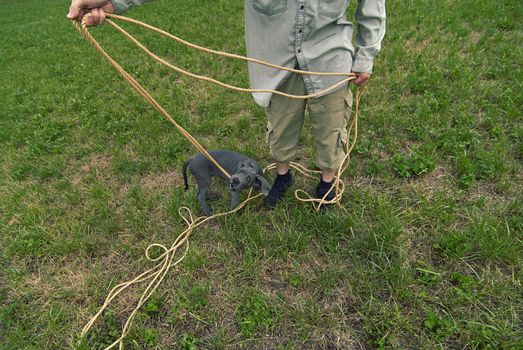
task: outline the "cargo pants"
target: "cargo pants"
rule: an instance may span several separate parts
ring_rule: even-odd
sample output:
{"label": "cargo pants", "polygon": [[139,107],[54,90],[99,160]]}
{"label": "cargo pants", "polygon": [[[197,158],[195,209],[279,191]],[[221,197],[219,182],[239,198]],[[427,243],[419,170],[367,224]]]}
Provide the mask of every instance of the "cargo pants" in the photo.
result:
{"label": "cargo pants", "polygon": [[[273,95],[265,113],[268,117],[267,130],[267,141],[269,145],[271,157],[277,162],[286,163],[294,160],[297,156],[300,136],[303,126],[306,108],[309,115],[312,127],[312,131],[316,145],[317,165],[322,171],[337,170],[345,156],[345,148],[347,141],[347,129],[352,103],[352,94],[349,87],[345,86],[341,89],[323,96],[306,100],[300,99],[294,99],[277,95]],[[301,74],[293,73],[277,90],[294,95],[306,95],[307,91]]]}

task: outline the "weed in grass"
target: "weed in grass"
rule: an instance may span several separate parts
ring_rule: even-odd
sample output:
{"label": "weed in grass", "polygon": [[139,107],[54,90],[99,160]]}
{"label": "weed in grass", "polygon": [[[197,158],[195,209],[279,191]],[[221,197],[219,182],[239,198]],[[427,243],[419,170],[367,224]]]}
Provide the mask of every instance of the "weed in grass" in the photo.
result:
{"label": "weed in grass", "polygon": [[199,349],[198,344],[200,344],[200,340],[188,334],[184,334],[181,339],[179,344],[179,348],[182,350],[197,350]]}
{"label": "weed in grass", "polygon": [[94,344],[98,344],[100,346],[104,345],[105,347],[109,345],[116,339],[120,336],[120,331],[118,322],[115,313],[111,311],[108,311],[104,313],[103,323],[99,326],[93,329],[91,333],[87,335],[80,345],[80,349],[89,345],[90,349]]}
{"label": "weed in grass", "polygon": [[296,349],[295,345],[290,341],[289,341],[284,344],[277,347],[276,349],[279,350],[292,350]]}
{"label": "weed in grass", "polygon": [[465,155],[463,154],[458,156],[456,160],[456,165],[459,185],[463,188],[467,188],[471,187],[474,183],[476,179],[475,167],[470,159]]}
{"label": "weed in grass", "polygon": [[431,156],[422,152],[415,151],[411,154],[406,156],[404,155],[398,155],[393,157],[392,160],[393,167],[396,172],[400,177],[409,178],[415,176],[419,176],[428,172],[434,169],[435,163]]}
{"label": "weed in grass", "polygon": [[440,340],[452,338],[456,332],[457,326],[454,320],[447,316],[439,316],[436,312],[432,311],[428,311],[425,318],[424,325],[427,330],[435,334],[436,339]]}
{"label": "weed in grass", "polygon": [[479,143],[480,136],[474,128],[469,126],[457,126],[444,132],[440,137],[438,143],[439,148],[443,153],[447,155],[454,156],[459,154],[464,153],[474,147]]}
{"label": "weed in grass", "polygon": [[417,274],[417,280],[420,284],[432,287],[434,287],[441,282],[442,278],[442,274],[439,272],[433,270],[435,269],[424,262],[420,261],[419,263],[419,267],[416,268]]}
{"label": "weed in grass", "polygon": [[464,257],[472,250],[473,244],[466,235],[461,232],[456,231],[452,231],[445,234],[434,240],[432,247],[438,252],[441,252],[444,256],[449,257]]}
{"label": "weed in grass", "polygon": [[141,334],[142,342],[148,347],[154,347],[158,342],[159,335],[158,332],[153,329],[147,328],[146,328],[142,330]]}
{"label": "weed in grass", "polygon": [[289,277],[288,283],[292,286],[296,288],[303,286],[303,278],[299,275],[293,275]]}
{"label": "weed in grass", "polygon": [[156,296],[152,296],[143,307],[142,310],[144,312],[149,316],[153,316],[158,314],[160,311],[162,307],[162,300]]}
{"label": "weed in grass", "polygon": [[386,167],[384,163],[380,161],[378,157],[375,156],[368,161],[368,163],[366,171],[368,175],[377,176],[383,176],[386,172]]}
{"label": "weed in grass", "polygon": [[274,327],[277,315],[275,310],[268,302],[266,297],[262,294],[256,291],[252,291],[243,296],[242,300],[236,312],[235,317],[239,325],[242,336],[246,338],[251,338],[257,330],[268,331]]}
{"label": "weed in grass", "polygon": [[456,272],[450,273],[450,280],[455,286],[457,292],[467,299],[470,299],[473,295],[474,288],[476,283],[473,277]]}
{"label": "weed in grass", "polygon": [[210,286],[206,284],[202,285],[196,285],[190,288],[188,292],[184,301],[186,308],[190,311],[195,312],[200,310],[206,306],[209,302]]}

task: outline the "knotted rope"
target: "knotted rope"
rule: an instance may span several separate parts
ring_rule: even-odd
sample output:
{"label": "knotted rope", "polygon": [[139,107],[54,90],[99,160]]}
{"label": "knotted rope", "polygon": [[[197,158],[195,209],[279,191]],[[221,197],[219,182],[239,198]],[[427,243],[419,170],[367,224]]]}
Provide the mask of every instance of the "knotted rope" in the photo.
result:
{"label": "knotted rope", "polygon": [[[130,281],[124,282],[117,285],[110,291],[103,304],[98,311],[84,327],[81,333],[81,338],[85,337],[98,318],[116,297],[130,286],[148,281],[147,286],[134,309],[125,322],[120,337],[105,349],[110,349],[118,345],[120,350],[124,347],[123,342],[129,331],[132,322],[138,311],[162,282],[170,268],[177,265],[184,259],[189,247],[189,238],[195,228],[211,220],[237,212],[241,209],[250,201],[262,195],[252,195],[251,189],[246,200],[233,210],[221,213],[208,217],[194,217],[190,209],[186,207],[179,208],[179,214],[187,225],[186,229],[180,234],[169,248],[161,244],[153,243],[146,248],[145,255],[148,260],[157,263],[154,267],[140,274]],[[200,51],[220,56],[238,59],[293,73],[323,76],[346,76],[343,80],[321,91],[312,94],[300,96],[269,89],[250,89],[233,86],[208,77],[192,73],[175,66],[153,53],[126,31],[109,19],[106,21],[152,58],[158,62],[181,74],[230,89],[234,91],[256,93],[270,93],[296,99],[306,99],[320,96],[355,79],[357,75],[353,73],[309,72],[280,66],[252,58],[210,49],[193,44],[162,30],[142,22],[129,18],[112,14],[106,14],[107,17],[135,24],[163,35],[184,45]],[[80,24],[73,20],[73,25],[89,42],[124,78],[132,88],[145,98],[167,121],[176,127],[179,131],[229,179],[231,175],[222,167],[191,134],[175,121],[163,107],[127,72],[109,55],[91,35],[84,21]],[[318,212],[322,205],[335,203],[339,205],[345,188],[341,175],[346,169],[350,160],[350,154],[355,145],[357,137],[359,103],[361,91],[357,89],[355,101],[356,103],[354,116],[348,128],[348,136],[353,132],[352,142],[346,142],[345,156],[337,171],[333,185],[328,193],[321,199],[313,198],[302,190],[296,190],[295,195],[298,200],[311,203]],[[322,172],[310,170],[292,161],[289,166],[305,176],[311,178]],[[159,248],[162,252],[158,257],[154,258],[149,255],[152,248]],[[185,244],[185,250],[179,259],[174,259],[179,247]],[[336,195],[330,201],[325,198],[334,190]],[[263,171],[275,169],[276,165],[271,164]]]}

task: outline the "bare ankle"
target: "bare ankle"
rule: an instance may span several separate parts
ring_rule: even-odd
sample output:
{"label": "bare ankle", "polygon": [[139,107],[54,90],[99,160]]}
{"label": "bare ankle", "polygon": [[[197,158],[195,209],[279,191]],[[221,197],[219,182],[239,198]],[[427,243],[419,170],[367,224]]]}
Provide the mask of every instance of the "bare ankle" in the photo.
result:
{"label": "bare ankle", "polygon": [[330,183],[333,181],[335,173],[335,171],[329,170],[324,170],[323,172],[322,170],[322,175],[321,177],[324,182]]}
{"label": "bare ankle", "polygon": [[278,175],[284,175],[288,173],[289,169],[289,164],[287,163],[277,163],[276,170]]}

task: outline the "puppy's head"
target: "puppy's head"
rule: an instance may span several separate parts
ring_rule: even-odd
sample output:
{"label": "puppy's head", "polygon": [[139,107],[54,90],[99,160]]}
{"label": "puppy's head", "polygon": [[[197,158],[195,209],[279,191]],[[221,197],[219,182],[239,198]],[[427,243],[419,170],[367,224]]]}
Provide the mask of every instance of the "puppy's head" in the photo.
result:
{"label": "puppy's head", "polygon": [[245,189],[255,187],[253,188],[261,190],[264,195],[267,196],[270,189],[270,186],[265,178],[257,174],[257,166],[254,162],[246,161],[239,164],[237,172],[231,175],[229,186],[232,191],[241,191]]}

